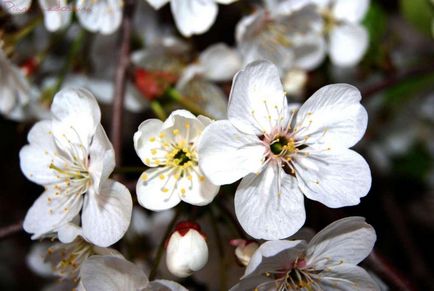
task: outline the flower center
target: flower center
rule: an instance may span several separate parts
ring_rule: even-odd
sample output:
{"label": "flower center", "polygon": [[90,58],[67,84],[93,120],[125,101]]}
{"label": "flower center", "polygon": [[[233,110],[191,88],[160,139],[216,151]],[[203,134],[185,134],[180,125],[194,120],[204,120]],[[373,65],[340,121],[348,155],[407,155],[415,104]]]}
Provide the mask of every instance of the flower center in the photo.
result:
{"label": "flower center", "polygon": [[293,138],[288,138],[280,136],[278,136],[270,145],[270,151],[275,155],[281,155],[290,154],[294,153],[297,149]]}
{"label": "flower center", "polygon": [[181,143],[172,149],[172,151],[167,154],[167,165],[174,167],[181,168],[179,169],[184,169],[188,168],[192,166],[196,163],[196,161],[194,153],[189,147],[184,145],[184,143]]}

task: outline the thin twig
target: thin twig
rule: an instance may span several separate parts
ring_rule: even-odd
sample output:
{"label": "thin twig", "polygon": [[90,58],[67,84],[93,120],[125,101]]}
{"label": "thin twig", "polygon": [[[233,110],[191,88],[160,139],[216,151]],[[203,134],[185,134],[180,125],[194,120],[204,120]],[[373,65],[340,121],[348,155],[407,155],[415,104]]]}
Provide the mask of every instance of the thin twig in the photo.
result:
{"label": "thin twig", "polygon": [[399,272],[390,264],[385,257],[381,255],[376,251],[372,251],[372,252],[367,259],[367,262],[374,271],[383,279],[390,285],[394,286],[393,290],[411,291],[416,290],[415,288],[405,276]]}
{"label": "thin twig", "polygon": [[415,68],[388,78],[374,85],[361,89],[362,95],[364,99],[371,97],[382,91],[394,86],[403,81],[409,78],[413,78],[422,76],[426,74],[434,72],[434,65],[432,65],[432,62],[428,62],[428,64],[421,67]]}
{"label": "thin twig", "polygon": [[119,59],[115,79],[115,83],[113,103],[113,115],[111,132],[111,136],[116,158],[117,166],[121,165],[122,141],[122,130],[124,106],[124,100],[126,88],[127,70],[129,63],[129,58],[131,37],[133,22],[132,18],[134,13],[135,0],[126,0],[124,4],[124,15],[121,27],[121,43]]}
{"label": "thin twig", "polygon": [[180,207],[178,207],[175,215],[167,226],[165,234],[163,236],[159,246],[155,260],[154,260],[152,268],[150,272],[149,279],[151,281],[155,278],[159,265],[160,262],[164,252],[165,244],[165,243],[172,231],[180,215]]}
{"label": "thin twig", "polygon": [[225,260],[224,247],[222,243],[223,241],[221,234],[218,228],[217,221],[213,208],[211,206],[209,212],[211,224],[213,231],[214,232],[217,245],[217,248],[219,256],[220,268],[219,266],[220,278],[220,290],[226,290],[226,271]]}
{"label": "thin twig", "polygon": [[17,223],[0,228],[0,239],[1,239],[5,238],[22,230],[22,221],[18,221]]}

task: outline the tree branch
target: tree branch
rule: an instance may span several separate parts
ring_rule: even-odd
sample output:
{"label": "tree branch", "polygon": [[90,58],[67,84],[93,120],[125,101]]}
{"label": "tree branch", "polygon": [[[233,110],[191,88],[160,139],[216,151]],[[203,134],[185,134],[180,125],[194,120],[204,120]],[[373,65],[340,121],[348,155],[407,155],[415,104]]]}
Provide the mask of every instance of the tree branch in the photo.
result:
{"label": "tree branch", "polygon": [[0,228],[0,239],[1,239],[5,238],[22,230],[22,221],[18,221],[17,223]]}

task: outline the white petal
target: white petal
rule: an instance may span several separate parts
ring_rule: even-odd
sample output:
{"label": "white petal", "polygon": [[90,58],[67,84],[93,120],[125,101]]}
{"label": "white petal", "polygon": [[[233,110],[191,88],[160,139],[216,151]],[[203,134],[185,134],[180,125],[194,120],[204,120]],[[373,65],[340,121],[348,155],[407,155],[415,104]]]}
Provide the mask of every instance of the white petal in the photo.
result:
{"label": "white petal", "polygon": [[285,266],[291,268],[292,262],[296,260],[299,256],[305,252],[306,248],[306,242],[297,240],[296,241],[284,240],[271,240],[273,241],[268,241],[262,244],[254,254],[246,268],[243,278],[249,277],[253,275],[263,275],[263,273],[268,272],[285,269]]}
{"label": "white petal", "polygon": [[73,195],[68,196],[62,192],[58,192],[57,188],[50,186],[45,190],[28,211],[23,222],[23,227],[26,232],[33,234],[32,239],[36,239],[46,234],[53,232],[64,224],[72,220],[80,211],[83,202],[81,196]]}
{"label": "white petal", "polygon": [[151,282],[150,282],[149,286],[151,290],[168,291],[188,291],[188,289],[187,289],[178,283],[173,281],[165,280],[159,279],[161,280],[155,280]]}
{"label": "white petal", "polygon": [[230,80],[233,78],[237,71],[241,69],[241,60],[240,56],[236,50],[228,47],[228,46],[222,43],[220,43],[211,46],[201,53],[199,58],[199,62],[203,68],[204,76],[208,79],[212,81],[225,81]]}
{"label": "white petal", "polygon": [[50,244],[46,243],[36,243],[31,246],[30,251],[26,257],[26,263],[30,270],[40,276],[45,277],[50,277],[54,275],[51,264],[44,259],[47,255]]}
{"label": "white petal", "polygon": [[356,65],[361,60],[365,53],[368,47],[368,34],[365,28],[359,25],[351,24],[344,24],[344,25],[335,27],[330,33],[329,38],[330,43],[329,52],[331,60],[334,65],[343,67],[352,66]]}
{"label": "white petal", "polygon": [[118,0],[78,0],[77,3],[77,16],[79,20],[81,25],[90,31],[95,32],[100,32],[103,34],[110,34],[114,32],[119,28],[122,18],[122,6]]}
{"label": "white petal", "polygon": [[326,49],[326,44],[324,38],[316,34],[313,33],[303,39],[302,44],[298,44],[294,49],[294,67],[306,70],[312,70],[317,68],[322,62],[325,58],[327,50]]}
{"label": "white petal", "polygon": [[369,7],[370,0],[350,0],[352,1],[344,0],[335,0],[332,9],[332,13],[335,18],[341,21],[346,21],[354,23],[357,23],[362,21]]}
{"label": "white petal", "polygon": [[82,215],[82,222],[83,234],[86,239],[98,246],[105,247],[112,245],[122,238],[127,230],[130,223],[132,210],[132,201],[130,193],[126,187],[122,184],[113,180],[107,180],[101,187],[100,193],[89,191],[85,198]]}
{"label": "white petal", "polygon": [[36,183],[43,185],[51,184],[61,182],[55,170],[49,167],[50,165],[58,150],[55,144],[51,131],[51,121],[42,121],[35,124],[29,132],[28,137],[29,145],[24,146],[20,151],[20,167],[25,176],[30,180]]}
{"label": "white petal", "polygon": [[228,118],[235,127],[244,132],[259,135],[271,132],[272,129],[281,124],[286,124],[287,117],[287,102],[280,79],[279,72],[276,66],[267,61],[259,61],[250,64],[243,70],[238,73],[234,78],[228,106]]}
{"label": "white petal", "polygon": [[332,147],[340,147],[347,148],[352,146],[358,142],[364,134],[367,126],[368,115],[365,109],[360,103],[361,98],[360,91],[356,88],[347,84],[335,84],[325,86],[317,91],[301,106],[296,118],[297,127],[301,129],[296,135],[300,140],[307,136],[306,144],[314,144],[323,148]]}
{"label": "white petal", "polygon": [[256,173],[261,169],[263,156],[265,152],[265,148],[261,143],[257,136],[245,134],[239,131],[227,120],[222,121],[217,121],[210,125],[204,130],[198,146],[199,160],[199,166],[210,181],[216,185],[230,184],[245,176],[250,173]]}
{"label": "white petal", "polygon": [[89,156],[89,172],[92,178],[94,189],[98,192],[101,185],[101,181],[105,181],[110,175],[113,171],[115,167],[115,160],[114,151],[113,147],[104,130],[104,129],[100,123],[97,128],[90,147]]}
{"label": "white petal", "polygon": [[39,4],[44,15],[44,24],[48,31],[53,32],[64,28],[70,23],[72,15],[72,5],[68,5],[67,0],[39,0]]}
{"label": "white petal", "polygon": [[134,135],[134,146],[137,154],[141,159],[143,163],[150,167],[155,166],[155,163],[151,161],[153,156],[164,157],[167,153],[166,151],[162,152],[157,155],[152,155],[152,149],[163,149],[162,140],[159,135],[162,128],[163,122],[157,119],[148,119],[140,124],[138,131]]}
{"label": "white petal", "polygon": [[127,260],[111,256],[92,256],[83,263],[80,270],[80,275],[81,281],[86,291],[98,291],[103,290],[107,291],[130,290],[142,290],[148,286],[149,282],[145,274],[139,268]]}
{"label": "white petal", "polygon": [[214,22],[216,18],[218,10],[218,7],[214,0],[171,0],[171,8],[174,18],[176,25],[179,30],[184,36],[188,37],[194,34],[200,34],[206,32],[211,26]]}
{"label": "white petal", "polygon": [[296,179],[285,173],[279,168],[277,164],[269,164],[259,175],[251,174],[243,179],[237,189],[234,202],[236,215],[243,229],[251,236],[257,239],[261,239],[272,240],[285,238],[291,236],[301,228],[305,221],[304,197],[298,188]]}
{"label": "white petal", "polygon": [[1,5],[8,13],[13,14],[22,14],[26,12],[30,7],[31,3],[31,0],[6,0],[2,1]]}
{"label": "white petal", "polygon": [[220,4],[225,4],[225,5],[233,3],[239,0],[213,0],[216,2]]}
{"label": "white petal", "polygon": [[348,264],[342,264],[327,269],[323,271],[318,275],[319,279],[319,284],[323,290],[351,291],[356,290],[364,290],[381,291],[377,284],[370,276],[365,270],[360,267]]}
{"label": "white petal", "polygon": [[165,210],[173,207],[181,201],[179,196],[180,190],[175,188],[177,183],[177,181],[173,175],[170,175],[170,169],[164,167],[150,168],[142,174],[137,182],[136,191],[139,204],[147,209],[155,211]]}
{"label": "white petal", "polygon": [[219,187],[213,184],[205,177],[201,171],[198,166],[194,166],[189,175],[180,179],[178,182],[177,189],[178,194],[183,201],[192,205],[201,206],[206,205],[212,202],[214,198],[218,193]]}
{"label": "white petal", "polygon": [[360,203],[360,198],[365,196],[368,192],[371,186],[371,175],[369,167],[364,158],[354,151],[346,149],[336,150],[325,151],[317,154],[313,153],[306,157],[302,154],[297,157],[294,161],[294,165],[297,173],[297,178],[300,188],[307,198],[318,201],[329,207],[333,208],[356,205]]}
{"label": "white petal", "polygon": [[147,1],[153,8],[158,10],[159,9],[171,0],[147,0]]}
{"label": "white petal", "polygon": [[57,235],[59,240],[63,243],[69,243],[73,242],[76,238],[78,236],[83,236],[82,233],[82,229],[77,224],[70,222],[63,225],[59,228],[57,230]]}
{"label": "white petal", "polygon": [[86,151],[100,121],[101,115],[99,107],[94,96],[88,91],[84,89],[70,89],[63,89],[58,93],[54,97],[51,109],[53,116],[52,130],[58,145],[62,147],[65,151],[69,151],[71,144],[83,146]]}
{"label": "white petal", "polygon": [[[369,255],[373,248],[376,240],[376,233],[372,226],[366,223],[364,218],[360,217],[348,217],[334,222],[315,235],[309,243],[306,257],[308,266],[313,266],[317,269],[322,269],[334,264],[335,262],[355,265],[359,263]],[[326,261],[327,266],[323,265]]]}
{"label": "white petal", "polygon": [[166,137],[166,141],[184,142],[189,141],[187,142],[195,143],[202,133],[205,126],[197,117],[190,112],[186,110],[174,110],[169,116],[164,123],[162,127],[163,132]]}

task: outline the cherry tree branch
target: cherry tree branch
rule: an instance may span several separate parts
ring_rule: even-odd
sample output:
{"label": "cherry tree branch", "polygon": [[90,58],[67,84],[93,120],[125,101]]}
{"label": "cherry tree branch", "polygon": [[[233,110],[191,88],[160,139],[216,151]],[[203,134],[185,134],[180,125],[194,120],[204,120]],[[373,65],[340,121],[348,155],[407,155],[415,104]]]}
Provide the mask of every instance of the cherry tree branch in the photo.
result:
{"label": "cherry tree branch", "polygon": [[5,238],[22,230],[22,221],[19,221],[15,223],[11,225],[10,225],[0,228],[0,239],[1,239]]}
{"label": "cherry tree branch", "polygon": [[116,158],[117,165],[121,165],[122,141],[122,130],[124,106],[124,100],[126,88],[127,70],[129,63],[129,59],[131,38],[135,0],[126,0],[124,4],[124,15],[121,26],[121,42],[120,53],[115,78],[115,83],[113,103],[113,115],[111,132],[111,136]]}

